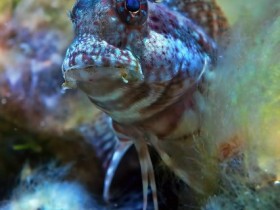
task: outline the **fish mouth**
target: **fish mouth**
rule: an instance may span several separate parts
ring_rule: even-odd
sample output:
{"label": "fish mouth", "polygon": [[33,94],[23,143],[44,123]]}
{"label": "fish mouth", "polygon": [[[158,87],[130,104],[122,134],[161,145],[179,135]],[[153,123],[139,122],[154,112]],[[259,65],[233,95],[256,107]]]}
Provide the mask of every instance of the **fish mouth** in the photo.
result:
{"label": "fish mouth", "polygon": [[127,85],[129,85],[132,83],[136,83],[142,80],[142,74],[139,74],[139,72],[130,70],[128,68],[106,67],[87,66],[80,68],[73,68],[64,70],[64,75],[65,83],[61,86],[65,89],[77,88],[81,90],[85,93],[92,98],[101,97],[108,94],[108,93],[113,92],[118,89],[125,89]]}
{"label": "fish mouth", "polygon": [[122,84],[123,82],[125,84],[135,82],[142,81],[144,77],[143,76],[140,71],[134,70],[136,71],[129,70],[129,68],[123,67],[102,67],[90,66],[86,66],[84,67],[76,67],[68,69],[62,68],[63,70],[63,75],[65,82],[63,86],[66,88],[75,88],[79,85],[77,84],[86,83],[94,83],[98,85],[102,86],[103,83],[112,82],[118,83]]}
{"label": "fish mouth", "polygon": [[129,50],[116,48],[115,46],[111,45],[104,41],[97,41],[93,36],[87,38],[83,37],[83,39],[75,39],[68,49],[65,58],[63,62],[62,69],[63,76],[65,80],[64,87],[69,88],[74,88],[83,83],[90,84],[90,83],[94,86],[105,84],[109,82],[121,83],[125,84],[140,81],[142,81],[144,78],[139,60],[132,54]]}

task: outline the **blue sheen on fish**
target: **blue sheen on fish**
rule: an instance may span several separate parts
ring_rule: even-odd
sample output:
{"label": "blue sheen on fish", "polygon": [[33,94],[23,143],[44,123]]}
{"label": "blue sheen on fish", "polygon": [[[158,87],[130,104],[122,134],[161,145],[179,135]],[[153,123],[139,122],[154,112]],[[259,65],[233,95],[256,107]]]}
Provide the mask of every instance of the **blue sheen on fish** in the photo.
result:
{"label": "blue sheen on fish", "polygon": [[131,12],[137,12],[140,8],[140,4],[139,0],[126,0],[126,8]]}
{"label": "blue sheen on fish", "polygon": [[[198,192],[204,193],[208,187],[204,177],[200,173],[200,166],[195,162],[196,155],[191,141],[186,141],[189,149],[183,153],[187,155],[185,165],[181,168],[172,157],[172,151],[167,147],[163,147],[164,142],[176,142],[180,140],[199,133],[201,109],[198,104],[204,93],[203,84],[207,79],[207,72],[211,72],[217,57],[217,42],[228,27],[226,19],[214,0],[169,0],[158,3],[143,0],[139,0],[140,4],[139,12],[133,13],[125,5],[127,0],[93,0],[78,0],[71,13],[75,33],[75,37],[66,54],[62,67],[66,87],[77,87],[87,94],[91,101],[106,114],[106,118],[110,119],[105,122],[111,127],[108,133],[113,132],[117,143],[107,168],[104,189],[104,198],[110,201],[110,187],[116,168],[130,146],[134,145],[138,153],[141,170],[143,186],[143,210],[147,207],[148,188],[150,184],[155,210],[158,209],[156,186],[152,162],[149,154],[148,145],[153,146],[167,166],[185,182]],[[96,141],[102,141],[102,137]]]}

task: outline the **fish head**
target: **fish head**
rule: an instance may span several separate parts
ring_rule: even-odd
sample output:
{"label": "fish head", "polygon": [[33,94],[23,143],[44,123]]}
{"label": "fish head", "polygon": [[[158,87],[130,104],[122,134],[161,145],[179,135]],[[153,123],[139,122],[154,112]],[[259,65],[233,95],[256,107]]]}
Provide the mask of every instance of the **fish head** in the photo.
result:
{"label": "fish head", "polygon": [[181,13],[172,10],[163,4],[142,0],[78,0],[69,14],[74,26],[75,36],[66,53],[62,68],[66,87],[77,87],[86,93],[94,104],[118,122],[133,122],[145,119],[159,112],[174,102],[196,82],[200,80],[202,74],[205,70],[206,64],[211,63],[212,53],[215,49],[215,43],[198,27],[189,19]]}

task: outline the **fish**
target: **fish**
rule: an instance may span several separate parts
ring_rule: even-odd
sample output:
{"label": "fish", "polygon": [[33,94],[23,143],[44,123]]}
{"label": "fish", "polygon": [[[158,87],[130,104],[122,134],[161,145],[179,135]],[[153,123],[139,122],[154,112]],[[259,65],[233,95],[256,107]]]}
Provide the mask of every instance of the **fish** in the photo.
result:
{"label": "fish", "polygon": [[[164,1],[132,0],[77,0],[69,15],[74,27],[74,38],[67,50],[62,66],[62,71],[65,81],[63,88],[77,88],[84,92],[92,103],[106,115],[104,123],[97,123],[100,128],[96,128],[96,133],[101,132],[97,141],[110,138],[116,142],[114,149],[111,155],[106,154],[106,163],[109,158],[110,160],[106,167],[103,196],[106,201],[110,201],[110,186],[116,170],[129,147],[134,146],[137,151],[141,168],[143,192],[143,210],[147,208],[149,186],[150,186],[155,210],[159,209],[153,165],[149,153],[148,147],[152,146],[160,156],[162,160],[175,174],[196,191],[203,194],[208,191],[207,177],[199,174],[200,165],[196,160],[198,155],[194,148],[192,137],[200,133],[201,99],[205,93],[205,86],[216,62],[218,54],[218,44],[229,25],[222,11],[214,0],[168,0]],[[187,157],[183,165],[178,164],[173,157],[176,152]],[[165,142],[177,144],[176,150],[172,150],[173,147],[164,146]],[[183,142],[184,150],[178,146]],[[114,135],[105,135],[112,132]]]}

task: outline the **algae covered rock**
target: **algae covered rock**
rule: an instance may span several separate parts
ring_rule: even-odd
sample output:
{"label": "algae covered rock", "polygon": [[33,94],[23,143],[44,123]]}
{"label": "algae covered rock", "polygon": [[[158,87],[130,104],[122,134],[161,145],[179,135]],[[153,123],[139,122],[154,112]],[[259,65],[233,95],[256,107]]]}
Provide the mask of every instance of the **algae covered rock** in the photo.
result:
{"label": "algae covered rock", "polygon": [[[1,1],[1,9],[5,10],[0,15],[0,141],[0,186],[0,197],[5,196],[11,189],[24,163],[28,160],[32,166],[43,164],[53,159],[63,163],[76,162],[73,172],[78,168],[82,175],[77,175],[86,182],[91,183],[95,191],[100,191],[99,181],[102,177],[97,160],[92,149],[84,145],[83,138],[79,134],[78,129],[81,123],[92,121],[96,112],[92,109],[87,111],[87,100],[85,96],[75,93],[65,94],[61,87],[63,80],[61,73],[61,64],[65,51],[66,46],[72,37],[72,28],[65,22],[68,22],[67,10],[73,2],[69,1],[41,1],[26,0],[22,1]],[[86,174],[83,170],[88,164],[92,166]],[[98,179],[92,179],[86,176],[97,174]]]}
{"label": "algae covered rock", "polygon": [[[214,195],[210,197],[204,209],[210,210],[215,209],[269,209],[273,210],[279,208],[279,202],[277,198],[279,193],[279,156],[280,146],[279,142],[280,114],[280,88],[279,84],[280,80],[280,6],[279,1],[258,1],[253,4],[247,2],[245,7],[240,10],[240,15],[236,20],[231,30],[228,46],[220,60],[213,79],[215,81],[209,88],[208,105],[204,123],[204,128],[210,148],[220,150],[220,154],[224,157],[229,154],[227,161],[220,164],[221,181],[220,188]],[[232,136],[236,137],[233,145],[227,142]],[[237,160],[241,155],[242,159]],[[250,10],[247,8],[255,8]]]}

